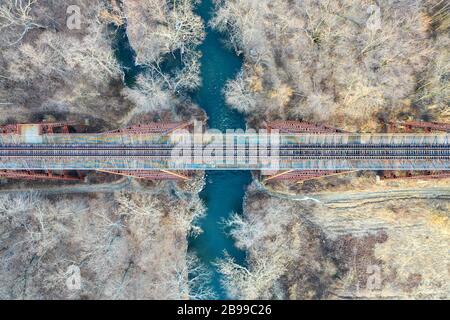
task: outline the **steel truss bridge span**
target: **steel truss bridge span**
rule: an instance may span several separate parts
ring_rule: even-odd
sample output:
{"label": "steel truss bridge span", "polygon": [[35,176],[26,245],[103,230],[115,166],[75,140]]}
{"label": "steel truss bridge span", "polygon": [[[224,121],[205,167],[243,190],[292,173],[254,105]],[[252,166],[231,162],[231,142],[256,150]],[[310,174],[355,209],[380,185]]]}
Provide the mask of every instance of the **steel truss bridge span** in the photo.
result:
{"label": "steel truss bridge span", "polygon": [[[450,156],[449,133],[408,134],[370,134],[336,133],[331,134],[301,133],[281,134],[274,140],[268,139],[252,134],[237,134],[232,138],[233,144],[225,146],[206,135],[196,145],[192,142],[182,144],[181,151],[178,143],[183,138],[175,133],[168,135],[154,133],[138,134],[123,133],[116,135],[94,134],[46,134],[35,136],[15,134],[10,135],[6,134],[0,135],[0,169],[7,170],[207,170],[215,169],[264,170],[449,170]],[[199,141],[194,136],[191,141]]]}

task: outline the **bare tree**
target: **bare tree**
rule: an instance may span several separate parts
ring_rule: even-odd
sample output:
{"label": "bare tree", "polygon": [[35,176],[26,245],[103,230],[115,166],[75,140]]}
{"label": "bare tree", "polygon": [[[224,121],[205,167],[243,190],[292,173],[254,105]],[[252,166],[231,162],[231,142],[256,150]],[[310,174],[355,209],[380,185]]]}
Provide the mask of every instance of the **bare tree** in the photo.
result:
{"label": "bare tree", "polygon": [[193,6],[197,4],[197,0],[166,1],[164,0],[152,0],[144,2],[125,2],[125,13],[128,19],[128,32],[131,42],[137,53],[137,63],[149,65],[152,64],[165,54],[172,53],[179,50],[182,56],[187,54],[202,42],[205,35],[202,21],[200,17],[194,14],[193,10]]}
{"label": "bare tree", "polygon": [[286,270],[285,258],[279,253],[275,252],[273,256],[266,255],[260,256],[256,256],[251,261],[251,265],[249,268],[242,266],[237,263],[229,256],[222,260],[218,261],[217,266],[220,272],[224,277],[222,283],[231,297],[238,299],[247,299],[251,300],[258,299],[270,299],[274,296],[272,289],[279,278],[283,275]]}
{"label": "bare tree", "polygon": [[11,37],[7,40],[7,44],[10,46],[14,45],[20,42],[30,30],[38,28],[45,28],[47,27],[39,23],[37,18],[32,15],[33,6],[36,4],[37,0],[5,0],[0,6],[0,32],[6,37]]}
{"label": "bare tree", "polygon": [[241,112],[248,113],[254,112],[257,108],[255,99],[251,92],[246,80],[245,81],[243,71],[241,71],[234,80],[230,80],[226,85],[225,90],[226,100],[228,104]]}
{"label": "bare tree", "polygon": [[145,74],[138,77],[134,88],[125,88],[123,91],[123,95],[128,99],[132,101],[135,106],[123,120],[126,124],[134,116],[138,114],[150,113],[154,113],[172,109],[172,107],[177,104],[177,100],[173,94],[169,91],[164,89],[164,85],[161,79]]}
{"label": "bare tree", "polygon": [[[225,88],[229,104],[248,114],[249,120],[259,121],[274,118],[298,118],[306,120],[323,122],[337,121],[336,125],[353,130],[377,130],[376,117],[381,112],[393,116],[399,113],[413,113],[410,102],[420,84],[416,83],[432,56],[429,21],[423,11],[428,5],[426,1],[377,2],[377,7],[356,0],[336,1],[309,0],[300,2],[278,1],[232,0],[228,1],[217,1],[217,11],[211,25],[227,35],[232,46],[239,53],[243,53],[245,61],[242,73]],[[259,90],[254,90],[254,83],[259,83]]]}

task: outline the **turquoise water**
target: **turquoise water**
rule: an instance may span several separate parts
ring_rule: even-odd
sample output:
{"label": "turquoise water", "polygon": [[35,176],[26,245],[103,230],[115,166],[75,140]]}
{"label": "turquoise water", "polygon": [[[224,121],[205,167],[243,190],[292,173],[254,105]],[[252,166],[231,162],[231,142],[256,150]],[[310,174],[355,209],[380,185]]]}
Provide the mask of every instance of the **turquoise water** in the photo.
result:
{"label": "turquoise water", "polygon": [[224,257],[224,250],[240,264],[245,264],[245,252],[237,249],[234,245],[234,241],[226,234],[222,221],[228,217],[230,213],[235,212],[242,214],[243,199],[247,185],[251,182],[251,177],[249,172],[241,171],[206,171],[206,185],[200,194],[200,196],[206,205],[207,213],[206,217],[201,220],[199,224],[204,233],[195,238],[189,239],[189,250],[193,250],[199,258],[212,272],[212,277],[210,285],[213,289],[218,299],[227,299],[226,294],[222,287],[220,282],[221,276],[214,267],[214,262],[218,259]]}
{"label": "turquoise water", "polygon": [[[228,80],[234,78],[241,68],[243,62],[241,58],[225,48],[222,41],[223,37],[208,26],[206,30],[207,34],[206,38],[199,48],[203,55],[201,61],[201,75],[203,82],[202,87],[192,95],[193,99],[205,110],[209,118],[208,127],[221,130],[241,128],[245,130],[245,119],[243,115],[227,107],[224,100],[223,89]],[[205,22],[210,20],[214,7],[211,0],[203,0],[197,9],[197,14],[201,16]]]}
{"label": "turquoise water", "polygon": [[[207,208],[207,216],[199,222],[203,232],[198,238],[189,239],[189,249],[195,251],[200,260],[211,268],[213,275],[211,284],[219,300],[228,298],[220,283],[220,275],[213,266],[214,261],[223,256],[225,250],[240,264],[245,264],[245,253],[234,246],[234,242],[224,231],[222,222],[233,212],[242,213],[245,191],[251,180],[251,173],[247,171],[206,171],[206,186],[200,194]],[[241,128],[245,130],[245,119],[243,115],[229,108],[224,101],[223,89],[227,81],[235,77],[242,65],[242,59],[224,47],[221,35],[207,26],[207,36],[200,48],[203,55],[201,61],[201,66],[202,87],[192,95],[192,99],[208,114],[208,127],[221,130]],[[206,21],[210,20],[213,9],[212,0],[203,0],[196,12]]]}
{"label": "turquoise water", "polygon": [[[189,249],[194,251],[203,263],[209,266],[213,274],[211,285],[219,299],[226,299],[227,297],[220,283],[221,276],[214,267],[213,262],[222,257],[225,250],[240,264],[245,264],[245,253],[239,250],[234,245],[234,241],[225,232],[222,222],[233,212],[242,213],[242,208],[245,191],[251,180],[251,174],[247,171],[206,171],[206,185],[200,195],[206,205],[207,211],[206,217],[199,222],[203,231],[202,235],[189,240]],[[221,35],[208,27],[206,38],[200,48],[203,55],[201,61],[201,74],[203,82],[201,88],[192,95],[192,99],[208,114],[208,127],[224,131],[228,129],[245,129],[245,120],[242,114],[230,109],[225,103],[223,88],[228,80],[234,78],[241,68],[243,60],[224,47]],[[205,22],[210,20],[213,8],[212,0],[203,0],[197,9],[197,13],[202,17]]]}
{"label": "turquoise water", "polygon": [[122,26],[118,28],[114,28],[116,35],[113,41],[113,47],[115,54],[115,56],[121,67],[124,74],[124,79],[125,85],[129,87],[133,87],[135,83],[137,77],[140,73],[144,71],[144,67],[135,64],[136,55],[133,49],[130,45],[126,31],[126,26]]}
{"label": "turquoise water", "polygon": [[[226,299],[227,297],[220,283],[221,278],[213,263],[223,256],[225,251],[241,264],[245,264],[245,252],[239,250],[234,246],[234,242],[225,232],[222,222],[233,212],[242,213],[245,191],[251,180],[251,173],[247,171],[206,171],[206,184],[200,195],[207,208],[207,216],[198,222],[204,233],[197,237],[189,239],[189,250],[194,252],[204,264],[210,268],[213,276],[210,284],[219,299]],[[224,100],[223,89],[227,81],[235,77],[242,65],[242,59],[224,47],[221,35],[207,26],[207,37],[199,49],[202,53],[201,68],[202,86],[190,95],[191,99],[204,109],[208,116],[208,127],[224,131],[228,129],[245,129],[245,119],[243,115],[227,107]],[[127,39],[125,28],[119,28],[114,46],[117,58],[124,70],[126,85],[132,87],[138,75],[145,71],[145,67],[135,65],[135,54]],[[196,11],[206,22],[210,20],[214,8],[212,0],[203,0]],[[173,58],[169,57],[164,71],[170,72],[178,66]]]}

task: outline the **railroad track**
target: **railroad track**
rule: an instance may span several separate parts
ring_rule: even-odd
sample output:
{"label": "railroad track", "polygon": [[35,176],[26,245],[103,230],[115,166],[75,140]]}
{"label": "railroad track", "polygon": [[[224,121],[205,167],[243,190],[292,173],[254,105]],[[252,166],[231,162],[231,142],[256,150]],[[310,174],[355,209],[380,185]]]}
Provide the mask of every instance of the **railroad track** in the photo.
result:
{"label": "railroad track", "polygon": [[[45,170],[49,169],[60,170],[65,169],[82,170],[115,169],[128,170],[137,169],[141,170],[170,169],[196,170],[225,169],[256,170],[273,168],[273,161],[277,164],[279,169],[316,170],[450,170],[450,145],[446,143],[400,144],[370,144],[352,143],[346,144],[324,143],[296,144],[284,143],[271,150],[270,146],[262,148],[241,144],[237,144],[232,151],[223,149],[219,151],[222,146],[213,144],[196,146],[189,145],[181,150],[172,144],[93,144],[0,144],[0,168],[8,170]],[[203,157],[195,157],[203,154]]]}
{"label": "railroad track", "polygon": [[[29,149],[41,149],[45,150],[64,149],[164,149],[162,150],[171,149],[177,146],[181,146],[183,145],[165,144],[146,144],[142,145],[136,144],[67,144],[0,144],[0,150],[5,150],[12,149],[16,150]],[[342,144],[336,144],[319,143],[315,144],[284,144],[274,145],[274,148],[285,149],[337,149],[351,149],[355,148],[372,149],[399,149],[418,148],[422,149],[435,148],[447,149],[450,148],[450,144],[443,143],[429,144],[352,144],[348,143]],[[236,144],[234,148],[249,148],[248,144]],[[197,146],[205,147],[210,146],[214,146],[214,144],[192,145],[192,147]],[[272,147],[268,143],[267,148]],[[253,145],[252,148],[256,148]]]}
{"label": "railroad track", "polygon": [[[422,158],[450,159],[450,146],[446,145],[402,146],[404,145],[369,146],[359,145],[347,146],[325,145],[321,146],[311,145],[299,145],[297,146],[282,146],[274,151],[267,148],[261,149],[261,155],[269,157],[273,155],[280,158],[297,159],[329,158],[348,159],[370,159],[409,158],[413,159]],[[136,157],[167,158],[172,156],[174,146],[124,146],[104,145],[94,146],[40,145],[33,146],[0,146],[0,158],[11,158],[24,157],[22,158],[37,157],[43,158],[50,157]],[[227,155],[251,157],[257,157],[260,149],[252,147],[236,146],[232,155],[224,149],[222,154]],[[211,155],[215,156],[221,154],[217,151],[212,151]],[[191,154],[194,154],[194,148],[184,150],[187,151],[191,150]]]}

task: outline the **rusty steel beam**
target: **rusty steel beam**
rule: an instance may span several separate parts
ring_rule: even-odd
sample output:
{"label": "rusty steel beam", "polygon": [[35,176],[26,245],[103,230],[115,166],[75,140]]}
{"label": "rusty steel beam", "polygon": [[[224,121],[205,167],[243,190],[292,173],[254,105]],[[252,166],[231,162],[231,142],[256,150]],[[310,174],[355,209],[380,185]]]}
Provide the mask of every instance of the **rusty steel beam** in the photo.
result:
{"label": "rusty steel beam", "polygon": [[[77,176],[68,175],[64,170],[61,174],[56,174],[52,171],[36,170],[0,170],[0,178],[28,180],[41,180],[64,181],[80,181],[84,180],[84,175],[77,171]],[[39,123],[35,125],[39,127],[39,135],[46,134],[53,134],[56,128],[60,130],[62,134],[69,134],[69,126],[75,125],[75,123],[63,122],[65,123]],[[22,134],[22,129],[29,124],[16,124],[12,125],[0,126],[0,134]]]}
{"label": "rusty steel beam", "polygon": [[181,173],[172,171],[160,170],[149,171],[143,170],[132,170],[128,171],[120,170],[96,170],[99,172],[107,173],[117,175],[130,177],[138,179],[149,180],[188,180],[190,179],[188,175]]}
{"label": "rusty steel beam", "polygon": [[[314,133],[318,134],[341,133],[345,133],[346,131],[324,125],[320,125],[306,122],[294,121],[286,121],[280,120],[278,121],[274,121],[267,123],[267,128],[270,133],[274,129],[282,133]],[[278,173],[263,180],[264,182],[271,181],[284,181],[288,180],[303,181],[342,173],[342,171],[332,171],[310,170],[305,170],[301,171],[295,170],[289,170],[279,173]]]}
{"label": "rusty steel beam", "polygon": [[286,180],[299,181],[311,180],[329,176],[333,176],[353,172],[355,171],[350,171],[328,170],[289,170],[287,171],[278,173],[263,180],[264,182],[271,181],[288,181]]}
{"label": "rusty steel beam", "polygon": [[[153,123],[142,125],[138,125],[123,129],[116,130],[104,133],[109,135],[126,134],[137,134],[156,133],[167,134],[176,130],[184,128],[192,124],[189,122],[181,122],[173,123],[162,122],[158,123]],[[1,170],[0,177],[12,179],[39,180],[62,180],[66,181],[81,180],[81,178],[62,175],[54,175],[51,171],[45,172],[41,172],[29,170]],[[190,180],[189,176],[178,172],[168,171],[163,170],[147,171],[140,170],[138,171],[118,171],[101,171],[107,173],[149,180]],[[54,134],[56,129],[62,134],[69,134],[69,126],[75,125],[75,123],[39,123],[39,134]],[[21,134],[21,127],[24,124],[16,124],[12,125],[0,126],[0,134]]]}
{"label": "rusty steel beam", "polygon": [[63,181],[82,181],[85,179],[80,175],[76,176],[71,176],[64,173],[62,175],[56,174],[51,171],[43,172],[44,171],[24,170],[0,170],[0,178],[12,179],[31,180],[51,180],[56,181],[54,180]]}
{"label": "rusty steel beam", "polygon": [[315,124],[306,122],[294,121],[289,121],[280,120],[276,121],[268,122],[266,126],[269,132],[273,130],[279,130],[280,133],[315,133],[319,134],[324,133],[345,133],[346,131],[339,129],[323,125]]}
{"label": "rusty steel beam", "polygon": [[390,123],[392,124],[390,125],[403,127],[408,132],[412,132],[415,128],[419,129],[423,129],[425,132],[440,131],[446,132],[450,132],[450,124],[446,123],[429,122],[419,121],[405,121],[407,122]]}
{"label": "rusty steel beam", "polygon": [[74,123],[41,123],[40,126],[40,130],[41,134],[51,134],[55,133],[55,129],[60,129],[62,134],[69,134],[69,126],[73,126],[76,124]]}
{"label": "rusty steel beam", "polygon": [[19,134],[19,125],[17,124],[9,124],[11,125],[6,125],[0,126],[0,134]]}
{"label": "rusty steel beam", "polygon": [[133,126],[126,128],[119,129],[106,132],[102,133],[108,135],[132,134],[142,134],[155,133],[168,134],[174,131],[185,128],[191,125],[191,122],[176,122],[172,123],[166,122],[161,122],[157,123],[154,123],[138,125]]}
{"label": "rusty steel beam", "polygon": [[[69,122],[63,122],[61,123],[38,123],[33,125],[39,126],[39,134],[53,134],[55,131],[55,129],[60,129],[58,133],[69,134],[69,127],[77,125],[75,123]],[[21,134],[22,127],[27,126],[32,124],[12,124],[0,126],[0,134]]]}

